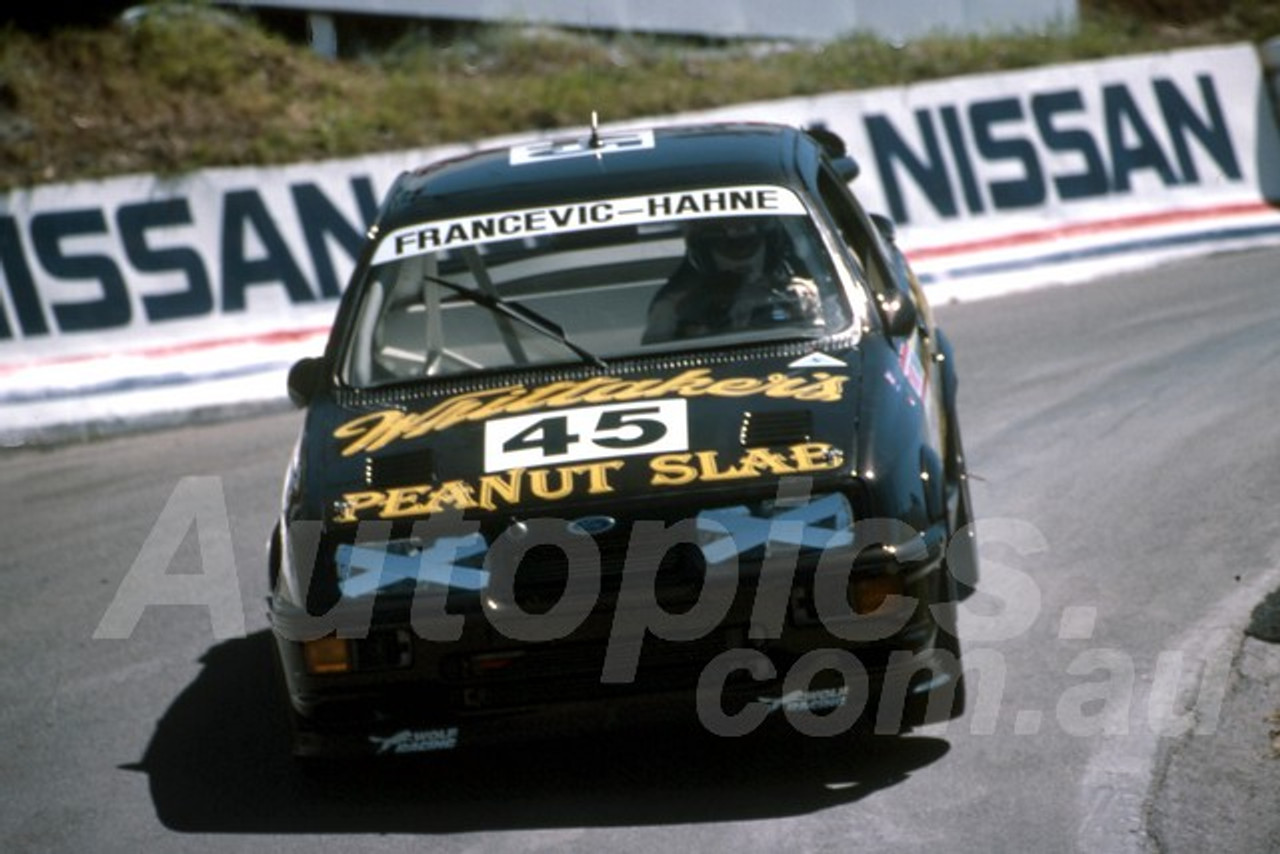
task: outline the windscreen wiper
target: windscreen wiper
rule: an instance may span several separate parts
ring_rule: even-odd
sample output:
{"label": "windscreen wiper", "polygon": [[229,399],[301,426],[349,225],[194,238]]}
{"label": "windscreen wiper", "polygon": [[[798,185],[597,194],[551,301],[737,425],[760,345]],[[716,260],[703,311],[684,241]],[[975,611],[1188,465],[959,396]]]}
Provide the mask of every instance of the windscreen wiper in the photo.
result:
{"label": "windscreen wiper", "polygon": [[519,322],[531,329],[559,343],[587,362],[603,370],[608,370],[608,365],[602,359],[569,339],[561,326],[552,320],[520,303],[509,301],[499,296],[490,294],[464,286],[450,280],[424,273],[423,280],[439,285],[478,305]]}

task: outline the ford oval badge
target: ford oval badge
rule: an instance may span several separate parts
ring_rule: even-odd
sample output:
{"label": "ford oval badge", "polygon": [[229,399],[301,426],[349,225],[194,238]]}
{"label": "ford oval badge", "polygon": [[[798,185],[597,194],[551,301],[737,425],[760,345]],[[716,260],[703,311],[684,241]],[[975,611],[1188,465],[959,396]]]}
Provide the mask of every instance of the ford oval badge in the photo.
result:
{"label": "ford oval badge", "polygon": [[583,517],[569,522],[567,526],[569,532],[576,535],[585,536],[593,536],[603,534],[611,530],[616,526],[617,522],[613,517],[601,515]]}

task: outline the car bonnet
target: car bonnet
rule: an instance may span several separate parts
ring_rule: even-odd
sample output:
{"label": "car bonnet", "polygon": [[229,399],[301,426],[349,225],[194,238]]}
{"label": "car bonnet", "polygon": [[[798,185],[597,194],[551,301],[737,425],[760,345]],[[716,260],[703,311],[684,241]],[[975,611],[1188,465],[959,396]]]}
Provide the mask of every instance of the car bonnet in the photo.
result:
{"label": "car bonnet", "polygon": [[785,477],[832,478],[848,473],[853,463],[860,361],[857,349],[816,349],[811,342],[794,342],[704,358],[678,357],[615,366],[605,371],[544,371],[496,376],[484,380],[427,382],[399,392],[352,392],[313,408],[307,431],[319,459],[307,479],[314,498],[324,503],[330,523],[413,520],[452,510],[473,517],[552,517],[594,512],[635,513],[642,507],[714,502],[721,496],[770,493]]}

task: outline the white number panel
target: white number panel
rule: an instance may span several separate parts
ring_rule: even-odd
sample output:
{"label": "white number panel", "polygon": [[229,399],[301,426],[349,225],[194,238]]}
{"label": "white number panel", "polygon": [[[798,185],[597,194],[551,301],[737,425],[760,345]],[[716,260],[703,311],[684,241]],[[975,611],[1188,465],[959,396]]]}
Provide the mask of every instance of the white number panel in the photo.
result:
{"label": "white number panel", "polygon": [[485,423],[484,464],[486,472],[555,465],[580,461],[688,450],[688,416],[686,399],[673,399],[575,408],[491,420]]}

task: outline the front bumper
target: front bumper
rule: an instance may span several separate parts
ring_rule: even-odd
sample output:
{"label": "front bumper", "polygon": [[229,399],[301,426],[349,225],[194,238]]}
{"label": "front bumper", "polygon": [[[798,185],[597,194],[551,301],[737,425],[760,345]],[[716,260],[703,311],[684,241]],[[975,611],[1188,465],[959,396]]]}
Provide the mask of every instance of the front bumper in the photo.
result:
{"label": "front bumper", "polygon": [[685,688],[678,690],[602,691],[589,698],[547,700],[483,709],[426,702],[422,708],[394,702],[384,695],[348,699],[344,715],[326,707],[318,718],[293,713],[293,752],[300,757],[359,758],[427,753],[634,729],[657,724],[701,725],[714,734],[729,737],[743,736],[765,726],[790,726],[806,734],[831,736],[860,729],[895,734],[919,725],[947,720],[959,714],[952,701],[961,677],[955,656],[937,648],[898,656],[883,670],[852,681],[836,670],[825,670],[804,681],[805,689],[790,688],[790,672],[759,681],[745,674],[706,690]]}
{"label": "front bumper", "polygon": [[[298,615],[273,602],[272,619],[294,725],[294,753],[303,756],[370,756],[434,752],[666,721],[697,721],[713,731],[738,735],[774,720],[787,720],[800,730],[832,734],[859,726],[890,733],[957,716],[962,706],[954,701],[961,676],[957,645],[940,626],[954,626],[954,606],[942,559],[941,540],[925,538],[917,549],[857,562],[853,573],[899,573],[904,581],[904,597],[861,621],[862,636],[827,625],[813,607],[816,566],[802,566],[775,584],[767,570],[737,580],[723,616],[706,625],[680,630],[648,627],[620,642],[616,635],[623,611],[617,609],[618,588],[608,586],[592,613],[566,638],[538,643],[516,643],[495,630],[477,600],[465,614],[458,639],[432,642],[414,632],[412,606],[389,600],[362,614],[364,625],[338,608],[327,617],[339,634],[350,633],[359,666],[347,673],[309,673],[297,634]],[[759,624],[760,604],[772,587],[781,589],[785,620],[773,630]],[[631,671],[618,678],[612,643],[638,644]],[[697,607],[703,591],[693,590],[693,603],[676,603],[668,611]]]}

